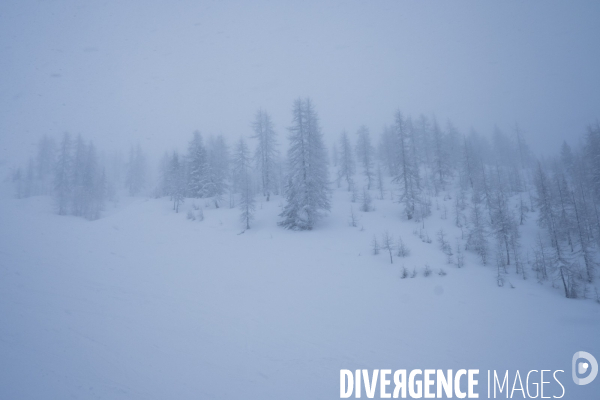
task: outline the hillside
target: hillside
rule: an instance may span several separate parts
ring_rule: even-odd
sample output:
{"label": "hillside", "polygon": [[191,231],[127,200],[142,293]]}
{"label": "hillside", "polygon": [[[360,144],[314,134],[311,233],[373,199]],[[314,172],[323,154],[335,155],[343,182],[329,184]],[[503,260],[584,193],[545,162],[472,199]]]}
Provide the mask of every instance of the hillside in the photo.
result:
{"label": "hillside", "polygon": [[[94,221],[55,215],[51,198],[41,195],[17,201],[5,192],[0,201],[0,356],[4,370],[0,374],[0,398],[223,399],[339,399],[341,369],[480,368],[480,397],[485,397],[485,370],[562,369],[567,398],[597,399],[597,385],[575,387],[570,377],[570,358],[579,349],[600,355],[600,306],[591,300],[569,300],[547,282],[540,286],[533,275],[525,281],[510,270],[504,288],[496,285],[494,266],[481,266],[474,254],[466,253],[465,267],[450,266],[435,240],[435,233],[443,228],[452,242],[461,232],[435,208],[424,226],[433,243],[422,242],[413,232],[423,226],[402,219],[399,206],[388,198],[373,200],[374,212],[361,213],[343,189],[334,190],[331,213],[312,231],[294,232],[275,226],[283,201],[279,196],[258,204],[253,229],[242,232],[238,209],[206,207],[202,200],[194,202],[204,208],[204,222],[185,219],[193,201],[188,198],[177,215],[168,199],[135,198],[110,207],[103,218]],[[411,255],[391,261],[385,252],[372,256],[371,241],[386,231],[405,242]],[[401,279],[401,266],[417,270],[417,277]],[[351,205],[360,218],[357,228],[348,224]],[[532,215],[522,232],[538,230]],[[426,263],[434,273],[423,276]],[[560,388],[549,385],[550,391],[560,395]]]}

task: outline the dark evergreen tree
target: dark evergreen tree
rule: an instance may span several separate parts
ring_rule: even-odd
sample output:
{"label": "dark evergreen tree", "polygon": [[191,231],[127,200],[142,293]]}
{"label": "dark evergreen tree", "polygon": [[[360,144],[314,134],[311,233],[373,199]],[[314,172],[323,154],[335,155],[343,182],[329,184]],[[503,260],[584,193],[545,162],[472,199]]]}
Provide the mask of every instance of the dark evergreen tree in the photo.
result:
{"label": "dark evergreen tree", "polygon": [[327,163],[327,156],[317,115],[310,99],[297,99],[293,106],[293,120],[289,135],[290,144],[288,152],[288,174],[286,192],[286,204],[283,211],[280,215],[282,219],[280,225],[288,229],[301,230],[310,230],[325,211],[330,210]]}

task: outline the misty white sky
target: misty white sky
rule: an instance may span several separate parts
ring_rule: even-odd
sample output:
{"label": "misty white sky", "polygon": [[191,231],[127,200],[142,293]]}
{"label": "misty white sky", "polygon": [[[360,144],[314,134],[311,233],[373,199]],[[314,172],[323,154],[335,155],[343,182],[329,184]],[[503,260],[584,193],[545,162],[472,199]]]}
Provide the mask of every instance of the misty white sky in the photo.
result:
{"label": "misty white sky", "polygon": [[481,133],[489,133],[495,124],[508,133],[518,121],[530,144],[543,152],[555,152],[564,138],[580,136],[588,124],[600,119],[600,1],[501,1],[420,2],[416,1],[263,1],[241,2],[211,1],[0,1],[0,160],[22,163],[42,134],[81,133],[107,150],[139,142],[153,154],[185,146],[195,128],[206,134],[223,132],[231,141],[250,132],[250,122],[259,106],[270,112],[280,135],[286,134],[291,118],[291,102],[300,95],[312,97],[329,143],[344,129],[352,132],[365,123],[376,137],[398,108],[407,114],[435,114],[443,126],[448,118],[465,134],[471,126]]}

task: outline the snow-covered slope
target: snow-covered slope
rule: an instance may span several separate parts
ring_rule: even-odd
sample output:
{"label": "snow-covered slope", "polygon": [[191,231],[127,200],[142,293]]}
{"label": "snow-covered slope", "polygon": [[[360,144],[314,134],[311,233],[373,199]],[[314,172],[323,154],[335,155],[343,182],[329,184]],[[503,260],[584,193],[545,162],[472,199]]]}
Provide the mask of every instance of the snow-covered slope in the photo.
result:
{"label": "snow-covered slope", "polygon": [[[276,196],[270,203],[258,203],[254,227],[242,233],[238,209],[204,209],[205,221],[188,221],[185,212],[174,214],[168,199],[137,199],[96,221],[54,215],[50,198],[40,197],[18,200],[5,196],[0,200],[0,399],[234,399],[339,399],[340,369],[480,368],[480,398],[486,398],[486,370],[565,370],[560,377],[569,399],[598,399],[599,382],[577,388],[569,377],[572,353],[581,350],[600,356],[600,306],[590,300],[566,300],[558,290],[510,274],[506,286],[497,288],[493,268],[479,265],[475,256],[468,254],[464,269],[448,264],[435,242],[435,232],[444,227],[452,241],[460,234],[449,220],[441,220],[437,210],[424,224],[434,243],[425,243],[412,233],[420,225],[401,220],[399,206],[389,200],[374,200],[375,212],[360,214],[358,228],[347,224],[351,205],[347,192],[335,191],[332,213],[311,232],[291,232],[275,226],[282,200]],[[402,238],[412,253],[405,258],[371,255],[371,238],[386,231]],[[400,279],[401,265],[419,272],[416,278]],[[422,274],[426,263],[433,269],[429,278]]]}

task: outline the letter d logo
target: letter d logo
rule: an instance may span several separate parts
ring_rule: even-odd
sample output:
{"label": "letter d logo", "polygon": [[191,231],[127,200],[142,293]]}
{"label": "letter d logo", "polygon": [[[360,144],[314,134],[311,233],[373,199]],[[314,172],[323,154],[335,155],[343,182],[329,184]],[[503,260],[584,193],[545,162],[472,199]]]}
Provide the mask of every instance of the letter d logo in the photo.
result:
{"label": "letter d logo", "polygon": [[[598,372],[598,364],[596,359],[589,353],[583,351],[579,351],[573,355],[572,364],[572,376],[575,384],[580,385],[586,385],[592,382],[595,378]],[[591,365],[591,371],[587,377],[583,378],[579,378],[577,374],[584,374],[588,370]],[[577,366],[577,360],[582,358],[588,361],[586,362],[581,362]]]}

